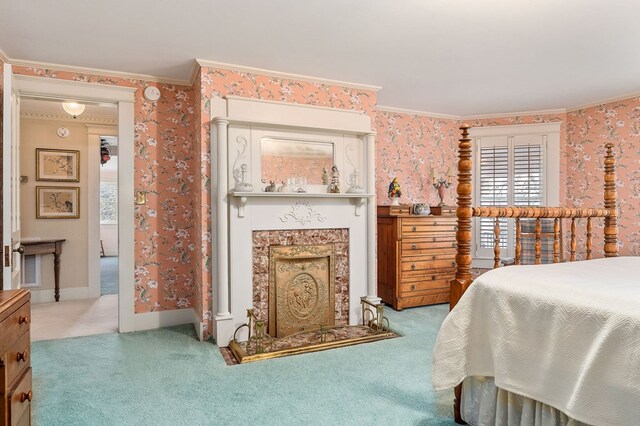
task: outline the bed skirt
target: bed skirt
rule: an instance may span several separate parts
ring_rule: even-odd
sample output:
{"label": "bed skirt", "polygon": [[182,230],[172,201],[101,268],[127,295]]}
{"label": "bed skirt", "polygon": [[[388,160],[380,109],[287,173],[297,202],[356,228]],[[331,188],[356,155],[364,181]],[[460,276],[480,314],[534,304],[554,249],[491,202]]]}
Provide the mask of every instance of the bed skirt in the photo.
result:
{"label": "bed skirt", "polygon": [[472,426],[498,425],[503,426],[588,426],[588,425],[571,418],[559,410],[548,405],[537,401],[496,387],[492,377],[467,377],[463,382],[463,389],[461,403],[461,414],[463,419]]}

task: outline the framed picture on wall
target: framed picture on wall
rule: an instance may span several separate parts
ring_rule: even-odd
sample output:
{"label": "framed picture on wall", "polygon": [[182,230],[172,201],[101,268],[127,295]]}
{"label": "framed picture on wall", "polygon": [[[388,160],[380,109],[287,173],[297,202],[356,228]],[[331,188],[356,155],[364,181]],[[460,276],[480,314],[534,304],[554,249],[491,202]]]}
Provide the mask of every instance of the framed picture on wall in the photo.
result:
{"label": "framed picture on wall", "polygon": [[79,210],[79,187],[64,187],[42,186],[36,186],[36,219],[72,219],[80,217]]}
{"label": "framed picture on wall", "polygon": [[79,182],[79,162],[80,152],[76,150],[66,150],[56,149],[36,148],[36,181],[43,181],[70,182]]}

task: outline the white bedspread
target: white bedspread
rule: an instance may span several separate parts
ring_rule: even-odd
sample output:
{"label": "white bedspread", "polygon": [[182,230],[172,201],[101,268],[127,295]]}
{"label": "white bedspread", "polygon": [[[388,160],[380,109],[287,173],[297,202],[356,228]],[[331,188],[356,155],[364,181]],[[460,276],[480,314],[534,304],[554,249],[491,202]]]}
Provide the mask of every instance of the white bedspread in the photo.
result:
{"label": "white bedspread", "polygon": [[489,271],[474,282],[444,322],[439,333],[433,355],[433,385],[436,390],[457,386],[466,376],[492,376],[497,387],[543,402],[557,408],[576,420],[595,425],[640,425],[640,257],[620,257],[549,265],[511,266]]}

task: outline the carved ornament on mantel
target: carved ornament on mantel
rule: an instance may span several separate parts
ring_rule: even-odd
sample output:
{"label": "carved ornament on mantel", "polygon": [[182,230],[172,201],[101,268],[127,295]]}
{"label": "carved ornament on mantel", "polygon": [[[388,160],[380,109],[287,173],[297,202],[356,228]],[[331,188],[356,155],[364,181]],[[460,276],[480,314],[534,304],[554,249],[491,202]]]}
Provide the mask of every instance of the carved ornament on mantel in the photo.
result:
{"label": "carved ornament on mantel", "polygon": [[284,223],[288,222],[290,219],[295,221],[299,223],[304,226],[305,225],[310,224],[313,220],[317,220],[319,222],[323,222],[327,219],[325,217],[315,211],[308,201],[299,201],[292,205],[290,211],[284,215],[279,218]]}

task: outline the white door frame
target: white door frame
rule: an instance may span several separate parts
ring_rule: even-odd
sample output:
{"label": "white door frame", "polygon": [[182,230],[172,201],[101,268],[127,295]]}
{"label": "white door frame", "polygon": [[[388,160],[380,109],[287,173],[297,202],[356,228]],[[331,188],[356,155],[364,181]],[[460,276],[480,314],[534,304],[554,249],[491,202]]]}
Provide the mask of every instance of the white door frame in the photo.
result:
{"label": "white door frame", "polygon": [[41,77],[15,75],[18,93],[22,96],[67,100],[116,103],[118,107],[118,129],[117,133],[119,146],[118,191],[118,230],[119,274],[118,307],[119,331],[124,332],[134,331],[134,233],[135,229],[134,218],[134,105],[136,88],[73,81]]}

